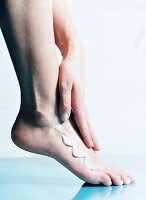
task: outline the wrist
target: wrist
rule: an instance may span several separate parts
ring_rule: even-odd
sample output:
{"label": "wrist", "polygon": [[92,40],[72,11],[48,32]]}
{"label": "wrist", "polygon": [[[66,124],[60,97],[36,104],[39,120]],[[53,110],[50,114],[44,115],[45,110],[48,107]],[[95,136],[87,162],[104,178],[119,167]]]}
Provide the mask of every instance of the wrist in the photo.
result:
{"label": "wrist", "polygon": [[60,50],[63,58],[67,57],[68,54],[73,51],[79,52],[81,52],[79,53],[84,52],[84,47],[82,42],[80,38],[78,37],[73,37],[67,38],[68,37],[64,38],[63,39],[58,41],[57,43],[56,41],[56,44]]}

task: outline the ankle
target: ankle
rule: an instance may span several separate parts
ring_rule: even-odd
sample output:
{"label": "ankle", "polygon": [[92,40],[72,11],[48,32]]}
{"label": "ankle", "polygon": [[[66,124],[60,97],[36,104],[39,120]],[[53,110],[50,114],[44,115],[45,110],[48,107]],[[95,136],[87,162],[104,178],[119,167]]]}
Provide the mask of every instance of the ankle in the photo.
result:
{"label": "ankle", "polygon": [[60,121],[58,116],[57,113],[50,111],[49,113],[49,111],[38,109],[40,110],[30,107],[21,107],[19,112],[18,117],[19,118],[23,119],[24,121],[34,126],[39,127],[51,127],[55,124],[59,122],[57,121]]}

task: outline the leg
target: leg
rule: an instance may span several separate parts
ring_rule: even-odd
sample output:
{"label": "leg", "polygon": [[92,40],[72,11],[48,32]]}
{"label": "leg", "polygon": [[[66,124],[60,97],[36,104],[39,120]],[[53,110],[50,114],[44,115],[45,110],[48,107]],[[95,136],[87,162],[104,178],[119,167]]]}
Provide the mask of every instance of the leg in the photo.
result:
{"label": "leg", "polygon": [[[2,25],[2,31],[10,53],[20,85],[21,93],[21,104],[19,113],[12,129],[12,139],[17,146],[28,151],[53,157],[75,174],[82,179],[92,184],[102,183],[106,185],[111,185],[111,180],[116,184],[122,184],[121,179],[122,176],[126,179],[131,175],[113,170],[106,167],[100,162],[96,154],[93,150],[87,148],[83,142],[78,131],[73,124],[73,118],[62,124],[60,124],[58,116],[58,89],[57,85],[58,79],[58,65],[55,51],[55,47],[53,27],[52,5],[50,0],[30,0],[26,2],[25,0],[5,0],[6,12],[6,18]],[[82,155],[87,155],[94,164],[102,166],[102,168],[93,170],[86,166],[84,157],[79,158],[74,155],[79,153],[72,146],[69,141],[64,140],[62,131],[53,127],[57,122],[63,129],[70,134],[71,138],[73,138],[78,148],[82,150]]]}
{"label": "leg", "polygon": [[[25,1],[13,0],[11,1],[6,1],[6,11],[7,19],[2,27],[2,31],[4,36],[12,59],[17,75],[20,84],[21,92],[21,110],[28,110],[29,108],[37,113],[41,113],[45,115],[48,119],[48,124],[53,118],[49,119],[50,115],[47,114],[50,112],[56,116],[54,109],[56,103],[56,96],[57,94],[56,85],[58,77],[58,66],[55,51],[54,39],[52,19],[51,0],[44,0],[39,3],[35,0]],[[49,106],[48,102],[53,103]]]}

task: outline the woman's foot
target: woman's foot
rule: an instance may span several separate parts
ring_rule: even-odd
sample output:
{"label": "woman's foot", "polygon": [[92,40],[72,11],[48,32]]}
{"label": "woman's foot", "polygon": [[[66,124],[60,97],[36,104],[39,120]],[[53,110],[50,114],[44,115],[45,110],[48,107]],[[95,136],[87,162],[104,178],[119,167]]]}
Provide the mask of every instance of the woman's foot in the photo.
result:
{"label": "woman's foot", "polygon": [[[118,170],[114,170],[104,165],[99,161],[96,153],[85,146],[77,131],[74,130],[73,125],[74,119],[72,118],[60,126],[64,128],[62,133],[53,127],[59,123],[58,118],[56,113],[58,108],[59,100],[57,97],[58,91],[58,79],[59,69],[55,46],[53,20],[52,1],[48,0],[43,0],[39,1],[31,0],[26,2],[25,0],[7,0],[5,2],[6,16],[2,28],[3,34],[9,50],[16,72],[19,81],[21,92],[21,110],[12,129],[12,138],[15,144],[28,151],[49,156],[57,160],[79,177],[87,182],[95,184],[98,183],[102,183],[106,185],[111,185],[111,179],[113,183],[120,185],[123,183],[129,183],[132,179],[130,175]],[[83,150],[80,153],[81,158],[77,158],[72,155],[73,148],[76,156],[78,153],[77,148]],[[100,167],[94,170],[89,168],[90,165]],[[63,132],[67,133],[67,137],[66,140]],[[33,108],[33,110],[28,111],[28,108]],[[70,136],[72,136],[72,140],[70,142]],[[71,142],[75,140],[75,145]],[[91,164],[89,161],[90,158]]]}
{"label": "woman's foot", "polygon": [[[117,185],[128,184],[133,181],[133,177],[127,172],[120,170],[115,169],[108,166],[102,163],[99,159],[97,154],[92,149],[88,149],[84,143],[75,124],[73,116],[69,120],[62,124],[60,124],[57,120],[57,116],[55,120],[54,118],[55,123],[48,127],[47,120],[43,115],[39,113],[31,114],[30,112],[25,114],[20,112],[18,115],[16,120],[12,129],[12,139],[15,144],[21,148],[28,151],[35,153],[44,155],[49,156],[55,159],[76,175],[83,180],[89,183],[93,184],[97,184],[101,183],[107,186],[113,184]],[[57,121],[57,126],[55,125]]]}

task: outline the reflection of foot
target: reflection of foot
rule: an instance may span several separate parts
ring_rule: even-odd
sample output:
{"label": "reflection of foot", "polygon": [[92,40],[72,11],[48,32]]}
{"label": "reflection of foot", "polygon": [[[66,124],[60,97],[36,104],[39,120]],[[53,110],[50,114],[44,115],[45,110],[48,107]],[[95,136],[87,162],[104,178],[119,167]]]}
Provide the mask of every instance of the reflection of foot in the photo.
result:
{"label": "reflection of foot", "polygon": [[[35,121],[31,118],[30,120],[30,112],[29,115],[21,113],[18,116],[14,125],[12,129],[12,139],[16,145],[25,150],[35,153],[41,154],[52,157],[58,161],[62,164],[68,169],[80,178],[88,183],[97,184],[101,183],[105,185],[110,185],[113,183],[117,185],[128,184],[132,181],[132,177],[127,173],[120,170],[117,170],[107,166],[103,165],[101,161],[98,159],[97,154],[92,149],[88,149],[83,142],[77,129],[74,123],[74,119],[71,117],[70,121],[67,121],[63,124],[59,124],[55,129],[53,124],[53,126],[48,127],[45,119],[39,113],[39,121]],[[67,139],[65,136],[67,133]]]}
{"label": "reflection of foot", "polygon": [[127,191],[131,190],[133,185],[129,184],[131,185],[116,186],[112,186],[108,187],[102,186],[96,187],[92,185],[92,186],[87,184],[83,184],[83,185],[79,191],[76,195],[72,200],[89,200],[94,199],[98,200],[109,199],[115,198],[121,196],[121,195],[126,193]]}

